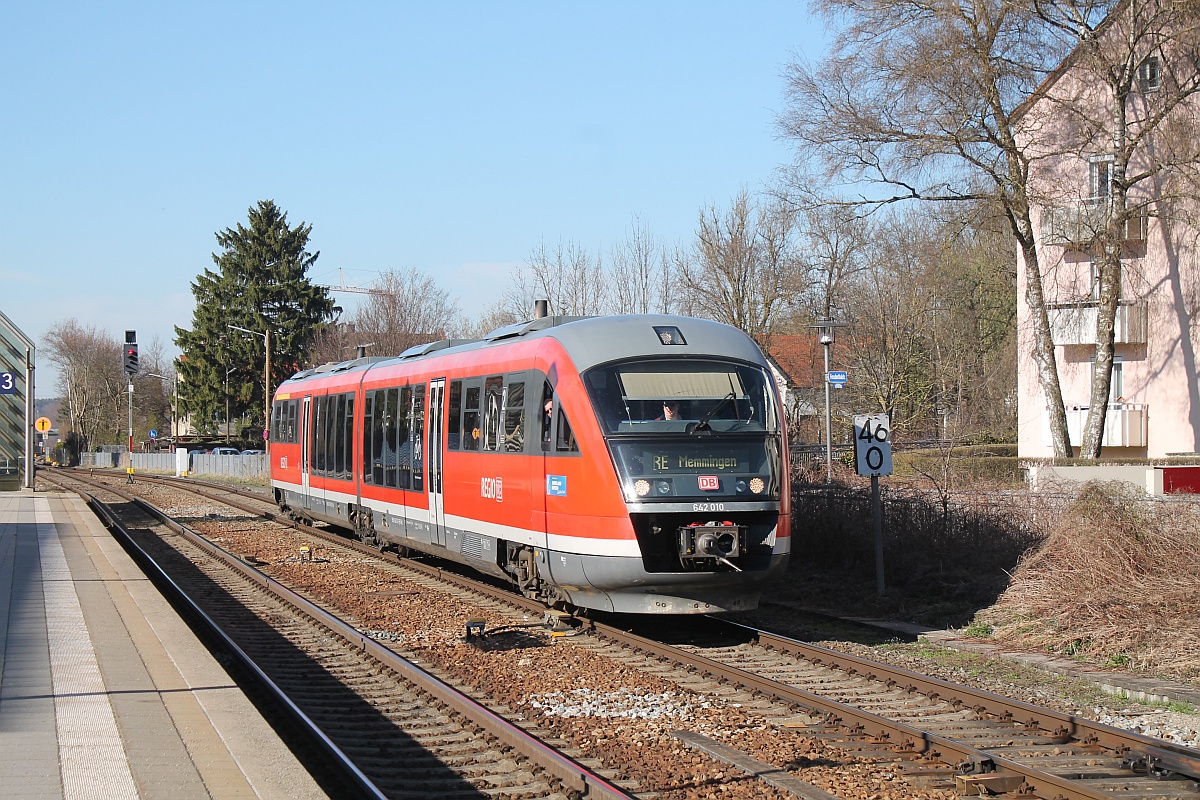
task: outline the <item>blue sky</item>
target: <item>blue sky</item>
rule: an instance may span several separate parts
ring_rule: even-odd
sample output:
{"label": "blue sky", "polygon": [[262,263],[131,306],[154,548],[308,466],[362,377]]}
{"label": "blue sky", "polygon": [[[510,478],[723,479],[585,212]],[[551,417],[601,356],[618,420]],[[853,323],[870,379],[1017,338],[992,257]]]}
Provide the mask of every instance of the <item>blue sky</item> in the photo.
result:
{"label": "blue sky", "polygon": [[[365,285],[382,270],[415,267],[430,272],[470,316],[482,313],[503,290],[509,274],[542,241],[574,240],[590,252],[606,254],[637,216],[665,243],[690,241],[700,207],[765,187],[791,154],[772,124],[783,107],[783,67],[797,55],[819,58],[823,31],[802,0],[714,2],[320,3],[6,3],[0,6],[0,108],[0,286],[0,309],[37,341],[53,324],[71,318],[113,333],[135,328],[143,348],[156,336],[174,356],[173,325],[191,325],[191,280],[211,263],[216,231],[242,223],[257,200],[274,199],[295,222],[313,224],[310,248],[321,252],[314,280]],[[57,374],[39,358],[37,396],[55,396]],[[351,307],[358,295],[337,294],[340,304]]]}

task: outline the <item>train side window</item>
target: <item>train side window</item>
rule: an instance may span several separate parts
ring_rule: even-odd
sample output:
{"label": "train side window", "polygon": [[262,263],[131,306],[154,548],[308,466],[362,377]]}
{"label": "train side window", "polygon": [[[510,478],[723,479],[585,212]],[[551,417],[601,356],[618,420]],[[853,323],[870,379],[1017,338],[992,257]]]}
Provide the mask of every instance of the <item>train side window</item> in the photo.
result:
{"label": "train side window", "polygon": [[345,457],[346,431],[344,423],[346,414],[347,398],[345,394],[340,394],[331,400],[334,407],[331,417],[333,449],[332,470],[334,477],[339,478],[343,476],[345,468]]}
{"label": "train side window", "polygon": [[462,402],[462,381],[452,381],[448,393],[447,450],[459,450],[461,445],[462,422],[461,418]]}
{"label": "train side window", "polygon": [[326,398],[327,402],[325,413],[325,476],[330,477],[336,477],[336,461],[337,433],[340,428],[340,418],[338,414],[338,396],[334,395]]}
{"label": "train side window", "polygon": [[316,397],[313,405],[314,411],[314,441],[312,450],[313,454],[313,473],[317,475],[323,475],[325,470],[325,452],[326,428],[325,419],[327,415],[327,396]]}
{"label": "train side window", "polygon": [[299,443],[299,429],[297,424],[297,420],[299,415],[299,401],[293,400],[287,403],[286,414],[287,418],[286,441],[290,443]]}
{"label": "train side window", "polygon": [[323,462],[319,455],[318,444],[323,442],[323,431],[320,424],[323,419],[321,412],[322,397],[313,397],[310,407],[310,465],[312,474],[319,474],[318,464]]}
{"label": "train side window", "polygon": [[412,420],[410,431],[412,442],[411,450],[412,458],[412,488],[419,491],[423,491],[423,486],[424,421],[425,385],[420,385],[413,388],[412,411]]}
{"label": "train side window", "polygon": [[346,407],[343,419],[344,433],[344,445],[342,478],[346,480],[352,480],[353,458],[354,412],[355,398],[353,393],[347,393],[346,398]]}
{"label": "train side window", "polygon": [[481,432],[480,407],[480,386],[468,386],[465,392],[463,416],[463,450],[478,451],[480,447]]}
{"label": "train side window", "polygon": [[283,432],[280,425],[280,420],[284,405],[284,403],[276,401],[272,407],[272,418],[269,424],[269,431],[272,442],[279,442],[284,440],[281,437]]}
{"label": "train side window", "polygon": [[371,450],[370,450],[372,481],[373,485],[382,486],[384,481],[383,464],[384,430],[386,395],[385,390],[372,393],[374,397],[373,406]]}
{"label": "train side window", "polygon": [[503,439],[504,445],[503,449],[507,452],[521,452],[524,448],[524,389],[525,385],[523,381],[513,381],[508,384],[505,400]]}
{"label": "train side window", "polygon": [[486,378],[484,389],[484,422],[483,451],[499,451],[501,440],[501,428],[503,400],[503,379],[500,375]]}
{"label": "train side window", "polygon": [[397,431],[399,427],[397,417],[398,389],[393,388],[386,390],[384,427],[383,434],[383,455],[384,485],[393,489],[397,486],[398,464]]}
{"label": "train side window", "polygon": [[397,436],[398,487],[402,489],[409,489],[411,485],[411,443],[410,439],[412,391],[411,387],[402,387],[399,391],[399,398]]}
{"label": "train side window", "polygon": [[373,454],[372,439],[374,428],[374,392],[364,392],[364,419],[362,433],[362,479],[364,483],[369,484],[373,483],[372,455]]}
{"label": "train side window", "polygon": [[564,410],[560,406],[558,413],[555,446],[556,452],[579,452],[578,444],[574,436],[568,419]]}

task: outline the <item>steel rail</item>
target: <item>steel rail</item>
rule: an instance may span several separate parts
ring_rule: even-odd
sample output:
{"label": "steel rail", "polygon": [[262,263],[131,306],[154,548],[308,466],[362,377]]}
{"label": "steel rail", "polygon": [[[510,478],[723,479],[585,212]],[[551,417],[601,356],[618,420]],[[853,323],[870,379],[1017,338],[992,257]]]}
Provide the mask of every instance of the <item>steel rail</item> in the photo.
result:
{"label": "steel rail", "polygon": [[[318,620],[346,641],[369,654],[500,741],[520,752],[560,781],[579,798],[602,800],[633,800],[633,796],[543,742],[474,700],[438,679],[393,651],[381,645],[320,607],[170,517],[146,501],[109,486],[103,486],[105,490],[127,499],[199,548],[278,598]],[[302,712],[288,701],[289,707],[306,720]],[[346,758],[333,743],[328,743],[342,758]],[[216,625],[205,617],[207,624]],[[156,573],[166,574],[156,567]]]}
{"label": "steel rail", "polygon": [[[260,685],[300,726],[305,735],[330,757],[336,767],[366,796],[386,800],[386,796],[287,694],[258,665],[195,601],[184,589],[177,584],[153,557],[140,546],[107,505],[82,489],[68,487],[60,483],[63,488],[79,495],[158,588],[173,598],[175,607],[181,606],[212,635],[217,638]],[[105,490],[136,503],[139,499],[105,486]]]}
{"label": "steel rail", "polygon": [[[1019,778],[1025,785],[1022,791],[1043,797],[1067,800],[1098,800],[1112,796],[1009,759],[806,691],[779,681],[753,674],[702,655],[685,651],[589,618],[585,625],[599,634],[659,658],[671,660],[809,709],[833,723],[898,751],[937,756],[966,775],[993,774],[1000,778]],[[995,715],[1002,721],[1025,714],[1026,724],[1049,737],[1107,748],[1123,758],[1141,757],[1148,768],[1160,767],[1194,778],[1200,773],[1200,756],[1190,748],[922,675],[737,624],[721,621],[751,634],[759,644],[857,674],[861,674],[936,698]],[[534,613],[546,612],[545,605],[508,590],[489,585],[425,563],[405,560],[403,566]],[[302,531],[367,553],[378,553],[377,548],[315,529],[269,512],[264,516]],[[202,491],[201,495],[251,513],[263,513]],[[1051,730],[1041,726],[1042,719],[1054,720],[1060,727]],[[256,502],[271,505],[271,499],[255,497]]]}
{"label": "steel rail", "polygon": [[937,699],[957,707],[965,706],[979,713],[986,713],[1003,721],[1022,720],[1026,729],[1043,731],[1050,737],[1083,745],[1097,745],[1118,753],[1131,753],[1144,759],[1148,764],[1161,766],[1192,778],[1200,778],[1200,753],[1189,747],[1021,701],[859,657],[721,619],[723,624],[749,634],[759,645],[803,658],[819,665],[831,665],[850,674],[863,674],[868,678]]}

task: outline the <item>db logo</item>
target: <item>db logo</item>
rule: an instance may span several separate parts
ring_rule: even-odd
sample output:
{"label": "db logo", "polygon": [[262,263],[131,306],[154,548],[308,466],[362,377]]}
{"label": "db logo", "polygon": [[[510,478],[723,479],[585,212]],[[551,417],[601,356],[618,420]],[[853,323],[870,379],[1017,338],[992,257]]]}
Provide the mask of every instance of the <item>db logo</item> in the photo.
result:
{"label": "db logo", "polygon": [[699,489],[703,491],[714,491],[720,489],[720,482],[718,476],[708,476],[702,475],[698,477]]}

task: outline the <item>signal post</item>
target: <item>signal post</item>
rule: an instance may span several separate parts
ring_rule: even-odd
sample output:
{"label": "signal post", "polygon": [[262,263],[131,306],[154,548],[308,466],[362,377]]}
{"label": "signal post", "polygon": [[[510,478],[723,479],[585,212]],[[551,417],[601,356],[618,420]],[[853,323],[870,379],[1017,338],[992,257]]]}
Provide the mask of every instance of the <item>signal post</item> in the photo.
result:
{"label": "signal post", "polygon": [[128,443],[129,463],[127,468],[128,482],[133,484],[133,467],[132,463],[133,447],[133,394],[134,390],[133,379],[138,370],[138,347],[135,330],[125,330],[125,342],[123,352],[123,368],[128,377]]}

